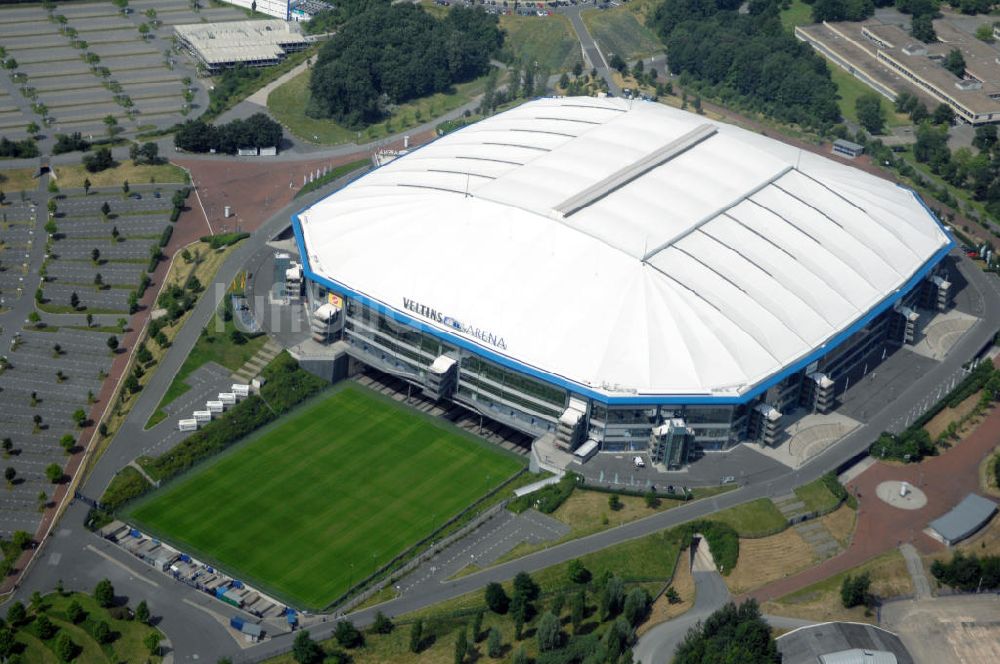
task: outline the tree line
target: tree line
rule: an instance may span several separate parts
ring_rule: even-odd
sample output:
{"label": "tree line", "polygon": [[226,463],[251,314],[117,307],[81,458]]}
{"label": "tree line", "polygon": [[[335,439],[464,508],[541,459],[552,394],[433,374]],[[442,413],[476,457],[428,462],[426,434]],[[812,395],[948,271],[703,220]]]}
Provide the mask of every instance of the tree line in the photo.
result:
{"label": "tree line", "polygon": [[311,117],[330,118],[343,125],[354,128],[377,121],[386,116],[390,106],[449,89],[453,84],[468,81],[488,72],[490,56],[500,49],[503,39],[496,17],[477,9],[454,8],[441,20],[434,18],[419,6],[408,3],[391,5],[388,0],[360,4],[344,21],[338,32],[325,43],[318,54],[310,80],[310,98],[306,111]]}
{"label": "tree line", "polygon": [[202,153],[213,151],[234,155],[239,149],[276,147],[280,145],[283,135],[282,126],[263,113],[257,113],[244,120],[239,118],[220,125],[209,124],[200,119],[187,121],[180,126],[174,137],[175,146],[183,150]]}
{"label": "tree line", "polygon": [[751,0],[746,14],[739,12],[740,0],[665,0],[650,18],[650,26],[658,32],[666,46],[671,69],[681,74],[684,85],[694,82],[707,94],[729,105],[763,113],[782,121],[818,129],[828,128],[840,118],[836,89],[824,60],[783,28],[779,18],[778,0]]}

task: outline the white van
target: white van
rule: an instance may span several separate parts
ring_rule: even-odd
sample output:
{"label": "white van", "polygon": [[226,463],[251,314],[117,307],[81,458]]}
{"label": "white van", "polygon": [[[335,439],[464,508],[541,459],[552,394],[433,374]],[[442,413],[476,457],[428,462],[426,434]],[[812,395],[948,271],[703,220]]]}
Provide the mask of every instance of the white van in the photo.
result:
{"label": "white van", "polygon": [[641,456],[635,456],[633,459],[633,463],[635,468],[645,468],[645,463]]}

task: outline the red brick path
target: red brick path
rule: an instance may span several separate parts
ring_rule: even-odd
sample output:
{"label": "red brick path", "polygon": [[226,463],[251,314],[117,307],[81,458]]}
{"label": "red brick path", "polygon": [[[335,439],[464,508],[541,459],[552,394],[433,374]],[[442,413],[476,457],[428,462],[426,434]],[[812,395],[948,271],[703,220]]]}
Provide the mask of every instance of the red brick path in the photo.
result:
{"label": "red brick path", "polygon": [[[856,529],[851,544],[845,552],[799,574],[774,582],[748,594],[761,602],[781,597],[856,566],[875,556],[895,548],[903,542],[912,542],[923,554],[943,550],[943,545],[922,533],[929,522],[947,512],[970,493],[979,491],[978,464],[1000,443],[1000,408],[993,408],[973,432],[959,444],[938,456],[929,458],[920,464],[896,465],[877,463],[847,485],[849,490],[859,497],[859,509]],[[927,496],[928,504],[919,510],[904,510],[892,507],[877,498],[874,491],[877,485],[886,480],[906,481],[922,489]]]}

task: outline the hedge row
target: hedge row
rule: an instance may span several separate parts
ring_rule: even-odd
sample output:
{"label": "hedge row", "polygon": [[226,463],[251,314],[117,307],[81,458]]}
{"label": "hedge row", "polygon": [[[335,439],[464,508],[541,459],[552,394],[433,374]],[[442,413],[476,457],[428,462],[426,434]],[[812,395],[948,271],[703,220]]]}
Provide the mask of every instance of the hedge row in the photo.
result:
{"label": "hedge row", "polygon": [[166,226],[163,230],[161,237],[159,241],[159,245],[161,248],[166,246],[169,242],[172,235],[173,230],[173,226]]}
{"label": "hedge row", "polygon": [[534,492],[512,499],[508,504],[507,508],[514,513],[520,513],[534,506],[542,513],[549,514],[553,512],[571,496],[581,478],[573,473],[566,473],[557,483],[548,485]]}
{"label": "hedge row", "polygon": [[739,555],[739,535],[733,527],[725,523],[711,520],[698,520],[683,524],[678,527],[683,536],[682,543],[682,549],[690,545],[694,534],[701,534],[707,541],[716,566],[723,575],[728,575],[736,566]]}
{"label": "hedge row", "polygon": [[115,475],[101,499],[101,503],[106,509],[114,510],[129,501],[144,494],[153,487],[135,468],[128,465]]}
{"label": "hedge row", "polygon": [[250,237],[250,233],[240,232],[230,232],[221,234],[202,236],[200,240],[209,244],[212,249],[219,249],[234,244],[243,239]]}

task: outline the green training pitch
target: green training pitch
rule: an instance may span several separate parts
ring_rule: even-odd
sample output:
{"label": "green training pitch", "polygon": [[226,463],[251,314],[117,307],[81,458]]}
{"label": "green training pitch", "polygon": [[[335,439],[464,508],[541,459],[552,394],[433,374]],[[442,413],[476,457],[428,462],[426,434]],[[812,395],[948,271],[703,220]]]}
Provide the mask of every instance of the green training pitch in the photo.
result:
{"label": "green training pitch", "polygon": [[353,383],[312,401],[229,452],[137,504],[129,516],[137,525],[236,576],[303,608],[322,609],[352,586],[505,480],[523,466],[522,460],[477,440],[454,427],[432,419]]}

